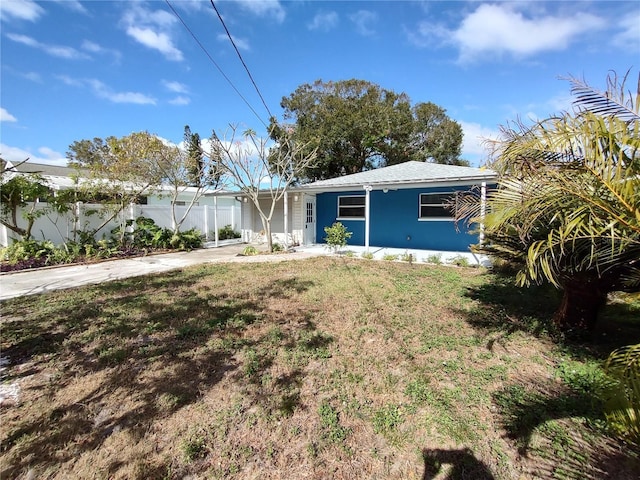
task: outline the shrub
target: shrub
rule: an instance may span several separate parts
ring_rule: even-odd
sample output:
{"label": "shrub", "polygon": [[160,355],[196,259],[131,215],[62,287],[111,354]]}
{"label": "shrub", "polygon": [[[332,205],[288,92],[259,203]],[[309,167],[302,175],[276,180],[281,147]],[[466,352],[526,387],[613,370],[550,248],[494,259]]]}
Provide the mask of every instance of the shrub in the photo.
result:
{"label": "shrub", "polygon": [[427,263],[438,265],[442,264],[441,254],[434,254],[427,256],[424,261]]}
{"label": "shrub", "polygon": [[616,434],[640,446],[640,344],[619,348],[611,353],[606,362],[604,367],[612,382],[603,391],[601,395],[604,404],[605,416],[610,427]]}
{"label": "shrub", "polygon": [[347,245],[347,240],[351,238],[353,232],[349,232],[343,224],[339,222],[335,222],[332,226],[323,228],[327,236],[324,239],[329,249],[336,252]]}
{"label": "shrub", "polygon": [[456,266],[461,267],[469,267],[470,265],[469,260],[465,257],[461,255],[458,255],[450,260],[450,263]]}
{"label": "shrub", "polygon": [[259,253],[256,247],[249,245],[243,249],[242,255],[249,256],[257,255]]}
{"label": "shrub", "polygon": [[233,239],[240,238],[241,234],[238,232],[233,230],[232,226],[231,225],[227,225],[223,227],[218,229],[218,239],[221,240]]}
{"label": "shrub", "polygon": [[362,258],[370,260],[374,258],[374,256],[372,252],[363,252],[361,255]]}

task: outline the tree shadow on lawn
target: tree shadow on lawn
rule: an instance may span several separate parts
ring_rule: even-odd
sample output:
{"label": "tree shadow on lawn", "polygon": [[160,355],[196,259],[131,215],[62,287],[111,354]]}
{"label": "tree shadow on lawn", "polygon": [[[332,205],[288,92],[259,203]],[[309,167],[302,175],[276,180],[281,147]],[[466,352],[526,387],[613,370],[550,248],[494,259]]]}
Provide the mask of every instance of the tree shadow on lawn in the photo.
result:
{"label": "tree shadow on lawn", "polygon": [[[551,380],[546,381],[535,378],[529,378],[493,393],[493,400],[501,415],[501,423],[509,439],[515,441],[519,454],[524,458],[530,457],[530,473],[541,478],[556,478],[560,476],[565,478],[598,479],[604,478],[634,479],[640,469],[640,459],[620,442],[606,436],[601,406],[589,392],[569,388]],[[601,431],[600,435],[588,427]]]}
{"label": "tree shadow on lawn", "polygon": [[422,480],[431,480],[436,478],[444,465],[451,465],[451,469],[445,478],[447,480],[493,480],[495,478],[488,467],[481,460],[477,459],[471,450],[467,448],[446,450],[442,449],[424,449],[422,453],[424,461],[424,472]]}
{"label": "tree shadow on lawn", "polygon": [[[142,277],[93,287],[88,301],[80,292],[77,299],[52,295],[46,318],[32,315],[24,319],[17,318],[3,325],[3,353],[13,362],[12,377],[18,381],[28,375],[41,374],[54,363],[59,373],[53,382],[45,386],[38,406],[18,405],[10,428],[6,423],[1,441],[5,467],[0,476],[13,478],[30,469],[46,469],[98,448],[114,433],[126,431],[137,441],[145,436],[156,420],[168,417],[183,407],[198,401],[204,394],[229,374],[239,383],[247,380],[237,373],[247,367],[238,360],[238,354],[248,348],[258,348],[262,338],[245,338],[245,330],[262,319],[266,301],[274,296],[281,299],[303,293],[312,283],[288,279],[259,287],[253,296],[184,291],[185,278],[177,271],[163,277]],[[298,406],[296,392],[303,379],[303,370],[297,369],[274,382],[273,390],[281,393],[278,408],[286,412]],[[299,317],[282,320],[312,332],[316,326],[309,320],[311,313],[301,312]],[[176,290],[176,295],[172,302],[156,301],[156,293]],[[81,396],[64,398],[61,392],[72,383]],[[281,340],[289,346],[305,340],[290,333]],[[124,465],[113,461],[107,475],[113,475]],[[256,364],[259,370],[266,371],[271,364],[267,361]],[[272,401],[265,395],[256,395],[255,401],[267,402]],[[92,378],[94,382],[79,386],[82,378]],[[21,302],[16,302],[12,308],[19,313]],[[16,363],[27,364],[28,368],[15,368]],[[201,275],[191,274],[187,278],[193,280]]]}
{"label": "tree shadow on lawn", "polygon": [[470,325],[488,335],[487,348],[491,350],[505,338],[516,332],[526,332],[538,337],[546,336],[565,348],[573,355],[584,358],[605,358],[613,349],[629,344],[640,337],[640,307],[635,304],[620,302],[609,302],[600,313],[596,329],[586,339],[565,338],[555,327],[552,322],[553,317],[560,304],[562,292],[549,284],[537,286],[517,287],[513,276],[502,274],[489,274],[492,279],[477,287],[468,287],[465,296],[478,301],[477,307],[470,311],[459,309],[455,312],[464,316]]}

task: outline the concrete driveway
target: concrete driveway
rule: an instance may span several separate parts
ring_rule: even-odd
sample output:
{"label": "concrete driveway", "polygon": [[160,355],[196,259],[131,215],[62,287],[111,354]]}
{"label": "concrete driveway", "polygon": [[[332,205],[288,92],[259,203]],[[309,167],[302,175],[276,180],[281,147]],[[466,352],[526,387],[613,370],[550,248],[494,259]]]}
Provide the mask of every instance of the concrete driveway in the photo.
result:
{"label": "concrete driveway", "polygon": [[276,262],[308,258],[321,255],[323,251],[311,252],[297,252],[272,255],[238,256],[246,246],[245,244],[235,244],[221,247],[200,249],[189,252],[179,252],[124,259],[111,260],[98,263],[50,267],[26,271],[0,273],[0,301],[16,297],[43,293],[55,290],[94,284],[131,277],[163,272],[199,264],[231,262]]}

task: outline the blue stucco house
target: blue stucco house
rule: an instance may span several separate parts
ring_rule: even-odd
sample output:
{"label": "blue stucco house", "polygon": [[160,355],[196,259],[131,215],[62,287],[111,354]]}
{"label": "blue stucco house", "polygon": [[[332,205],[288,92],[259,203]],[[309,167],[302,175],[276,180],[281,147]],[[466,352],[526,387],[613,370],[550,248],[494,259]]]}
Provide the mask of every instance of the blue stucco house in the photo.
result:
{"label": "blue stucco house", "polygon": [[458,192],[478,187],[483,201],[487,187],[496,184],[497,173],[488,169],[446,165],[425,162],[412,161],[404,163],[312,183],[297,188],[295,194],[302,194],[306,200],[301,209],[306,221],[300,222],[306,229],[313,228],[314,232],[306,232],[306,237],[322,242],[325,235],[324,228],[339,220],[352,234],[349,245],[460,252],[468,251],[471,244],[479,243],[478,234],[471,234],[460,225],[456,228],[450,211],[445,207],[445,203]]}

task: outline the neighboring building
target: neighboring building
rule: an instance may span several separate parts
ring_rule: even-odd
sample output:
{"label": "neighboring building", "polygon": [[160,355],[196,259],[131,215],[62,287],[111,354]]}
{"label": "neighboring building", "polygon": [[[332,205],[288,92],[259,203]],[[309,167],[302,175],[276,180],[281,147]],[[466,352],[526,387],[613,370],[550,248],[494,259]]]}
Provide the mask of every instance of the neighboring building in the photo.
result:
{"label": "neighboring building", "polygon": [[[27,161],[22,163],[6,162],[5,168],[9,171],[8,175],[31,174],[38,174],[46,183],[51,190],[56,191],[74,188],[89,177],[89,172],[83,168],[79,170],[71,167],[35,163]],[[138,204],[149,205],[171,205],[172,187],[167,185],[153,186],[148,195],[141,196],[138,200]],[[187,206],[196,194],[198,189],[194,187],[182,187],[175,204],[179,206]],[[200,206],[207,205],[214,206],[214,195],[219,192],[213,190],[201,196],[193,205]],[[233,198],[221,197],[218,206],[228,206],[234,204]]]}
{"label": "neighboring building", "polygon": [[[487,185],[495,185],[497,175],[493,170],[412,161],[396,165],[312,183],[288,189],[286,205],[284,200],[277,205],[272,224],[274,240],[288,245],[323,243],[324,228],[339,220],[353,234],[348,244],[354,245],[410,249],[468,252],[470,244],[478,243],[478,235],[456,229],[451,213],[444,205],[456,192],[467,191],[474,187],[485,193]],[[242,232],[244,241],[260,241],[262,227],[258,213],[250,202],[245,202],[242,211]],[[464,225],[458,225],[458,229],[465,229]],[[266,197],[266,204],[271,200]]]}

